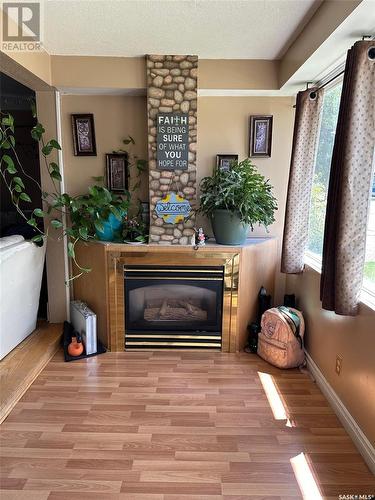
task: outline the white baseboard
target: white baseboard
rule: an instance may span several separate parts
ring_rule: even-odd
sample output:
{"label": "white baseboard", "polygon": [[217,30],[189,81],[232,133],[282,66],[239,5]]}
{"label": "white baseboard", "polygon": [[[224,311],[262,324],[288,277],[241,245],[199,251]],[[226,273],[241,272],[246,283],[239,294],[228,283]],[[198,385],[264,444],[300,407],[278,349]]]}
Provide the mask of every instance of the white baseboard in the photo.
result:
{"label": "white baseboard", "polygon": [[355,445],[367,464],[371,471],[375,474],[375,449],[360,428],[350,413],[326,379],[316,364],[308,353],[306,352],[307,367],[321,390],[325,396],[344,427],[352,439]]}

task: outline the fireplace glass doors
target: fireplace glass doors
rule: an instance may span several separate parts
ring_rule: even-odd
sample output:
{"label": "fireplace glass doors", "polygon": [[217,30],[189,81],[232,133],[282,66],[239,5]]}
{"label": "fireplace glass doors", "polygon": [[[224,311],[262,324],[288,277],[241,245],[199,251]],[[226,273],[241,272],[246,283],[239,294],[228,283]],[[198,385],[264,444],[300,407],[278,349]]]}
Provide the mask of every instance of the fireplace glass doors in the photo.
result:
{"label": "fireplace glass doors", "polygon": [[164,347],[187,348],[198,347],[221,348],[221,334],[224,267],[197,267],[125,266],[124,271],[125,301],[125,348],[160,348]]}

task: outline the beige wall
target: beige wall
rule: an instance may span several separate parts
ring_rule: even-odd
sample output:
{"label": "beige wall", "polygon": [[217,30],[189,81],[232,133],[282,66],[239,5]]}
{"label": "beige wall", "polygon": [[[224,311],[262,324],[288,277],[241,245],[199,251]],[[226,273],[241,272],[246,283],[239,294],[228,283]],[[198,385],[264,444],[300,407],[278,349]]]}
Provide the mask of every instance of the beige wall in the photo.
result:
{"label": "beige wall", "polygon": [[[146,88],[146,77],[145,58],[104,57],[68,56],[52,56],[51,61],[52,83],[55,87],[82,88],[131,89],[141,90]],[[273,90],[278,89],[278,75],[279,61],[253,60],[217,60],[201,59],[199,63],[199,87],[205,89],[250,89]]]}
{"label": "beige wall", "polygon": [[[295,293],[299,299],[299,306],[305,315],[306,323],[306,349],[329,383],[370,441],[375,445],[375,311],[361,304],[358,316],[352,318],[339,316],[331,312],[322,310],[319,298],[320,280],[320,274],[308,267],[302,275],[288,275],[287,280],[287,293]],[[335,371],[336,355],[343,357],[342,371],[339,377]]]}
{"label": "beige wall", "polygon": [[271,90],[278,89],[278,77],[279,61],[273,60],[247,60],[237,59],[233,60],[223,59],[199,59],[199,88],[204,89],[242,89],[247,90],[252,89]]}
{"label": "beige wall", "polygon": [[[61,100],[63,152],[66,189],[71,195],[84,194],[89,186],[96,182],[91,177],[104,175],[105,169],[105,154],[123,147],[122,140],[131,135],[137,143],[132,152],[147,160],[147,144],[146,97],[108,96],[92,96],[62,95]],[[97,155],[84,157],[74,156],[71,120],[71,115],[76,113],[90,113],[94,114]],[[143,175],[140,196],[145,201],[148,197],[147,175]]]}
{"label": "beige wall", "polygon": [[97,88],[114,89],[146,89],[146,74],[145,57],[137,57],[133,58],[119,57],[79,56],[53,56],[51,62],[52,84],[57,87]]}
{"label": "beige wall", "polygon": [[[273,115],[273,134],[271,158],[255,158],[254,162],[264,176],[269,179],[274,188],[274,193],[278,201],[279,209],[275,215],[276,221],[269,229],[269,235],[277,237],[280,258],[281,241],[283,229],[285,205],[292,139],[294,115],[294,99],[289,97],[200,97],[198,101],[198,152],[197,169],[198,183],[202,177],[211,174],[216,158],[216,154],[235,153],[239,154],[239,160],[248,156],[249,125],[249,115]],[[284,291],[285,276],[279,272],[276,283],[276,300],[281,301]],[[257,236],[268,235],[264,229],[256,227],[253,234]],[[209,234],[211,234],[211,229],[207,221],[201,222]]]}
{"label": "beige wall", "polygon": [[[145,91],[146,87],[146,78],[145,57],[136,57],[132,58],[120,57],[80,56],[68,56],[50,55],[45,52],[32,53],[11,52],[7,53],[10,58],[45,82],[58,88],[105,89],[127,89]],[[199,87],[203,89],[278,90],[278,80],[278,74],[280,62],[275,60],[240,60],[201,59],[199,63]],[[2,57],[8,57],[2,53]]]}

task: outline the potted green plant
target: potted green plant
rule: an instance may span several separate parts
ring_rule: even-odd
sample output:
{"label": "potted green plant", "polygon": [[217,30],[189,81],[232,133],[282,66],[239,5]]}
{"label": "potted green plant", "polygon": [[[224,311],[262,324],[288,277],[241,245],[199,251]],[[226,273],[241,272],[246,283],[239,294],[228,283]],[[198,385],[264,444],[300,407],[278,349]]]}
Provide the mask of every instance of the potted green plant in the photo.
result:
{"label": "potted green plant", "polygon": [[267,227],[274,222],[274,212],[277,208],[277,202],[272,193],[272,185],[257,170],[249,158],[239,162],[232,162],[230,170],[215,169],[212,176],[203,178],[200,185],[201,192],[199,212],[210,217],[215,238],[218,244],[237,245],[243,244],[247,236],[250,227],[252,230],[255,223]]}
{"label": "potted green plant", "polygon": [[88,193],[71,198],[66,193],[64,198],[65,205],[69,210],[72,231],[77,230],[82,239],[97,238],[103,241],[111,241],[121,238],[121,230],[123,219],[126,215],[130,204],[130,194],[126,191],[121,195],[114,194],[104,187],[99,185],[95,185],[88,188]]}

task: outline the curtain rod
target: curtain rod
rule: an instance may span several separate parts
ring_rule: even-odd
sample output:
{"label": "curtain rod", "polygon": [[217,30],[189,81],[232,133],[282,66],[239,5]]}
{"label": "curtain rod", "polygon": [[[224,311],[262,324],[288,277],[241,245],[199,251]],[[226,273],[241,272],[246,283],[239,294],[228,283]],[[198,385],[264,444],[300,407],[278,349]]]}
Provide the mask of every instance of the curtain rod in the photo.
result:
{"label": "curtain rod", "polygon": [[[314,90],[313,89],[310,93],[310,99],[315,100],[315,99],[317,95],[317,91],[318,91],[328,85],[332,82],[339,77],[344,74],[345,70],[344,68],[342,71],[335,75],[327,81],[322,84]],[[306,85],[306,90],[310,89],[309,88],[308,85],[311,84],[313,84],[313,82],[307,82]],[[294,103],[293,108],[296,108],[296,104],[295,105]]]}
{"label": "curtain rod", "polygon": [[[310,93],[310,97],[314,100],[316,96],[316,92],[330,84],[332,82],[339,77],[344,74],[345,70],[344,68],[341,72],[340,70],[340,72],[318,87],[313,91]],[[315,95],[312,95],[313,94]]]}
{"label": "curtain rod", "polygon": [[[339,77],[345,73],[345,69],[344,69],[335,75],[327,81],[322,84],[313,91],[310,94],[310,98],[314,100],[316,97],[316,92],[325,87],[335,80],[335,79]],[[374,40],[375,36],[373,35],[363,35],[362,37],[362,41],[366,40],[367,39]],[[309,84],[313,84],[313,82],[306,82],[306,90],[308,90],[308,88]],[[372,60],[373,58],[374,57],[370,57],[370,53],[369,56]],[[295,105],[292,107],[294,108],[297,106]]]}
{"label": "curtain rod", "polygon": [[[322,89],[331,83],[337,78],[345,73],[345,69],[344,69],[328,80],[327,82],[322,83],[319,87],[314,90],[313,89],[310,93],[310,99],[314,100],[315,98],[316,100],[316,94],[318,91],[318,90]],[[306,90],[309,90],[309,86],[308,88],[309,83],[313,83],[311,82],[307,82],[306,85]],[[294,104],[293,108],[295,108],[297,106]]]}

